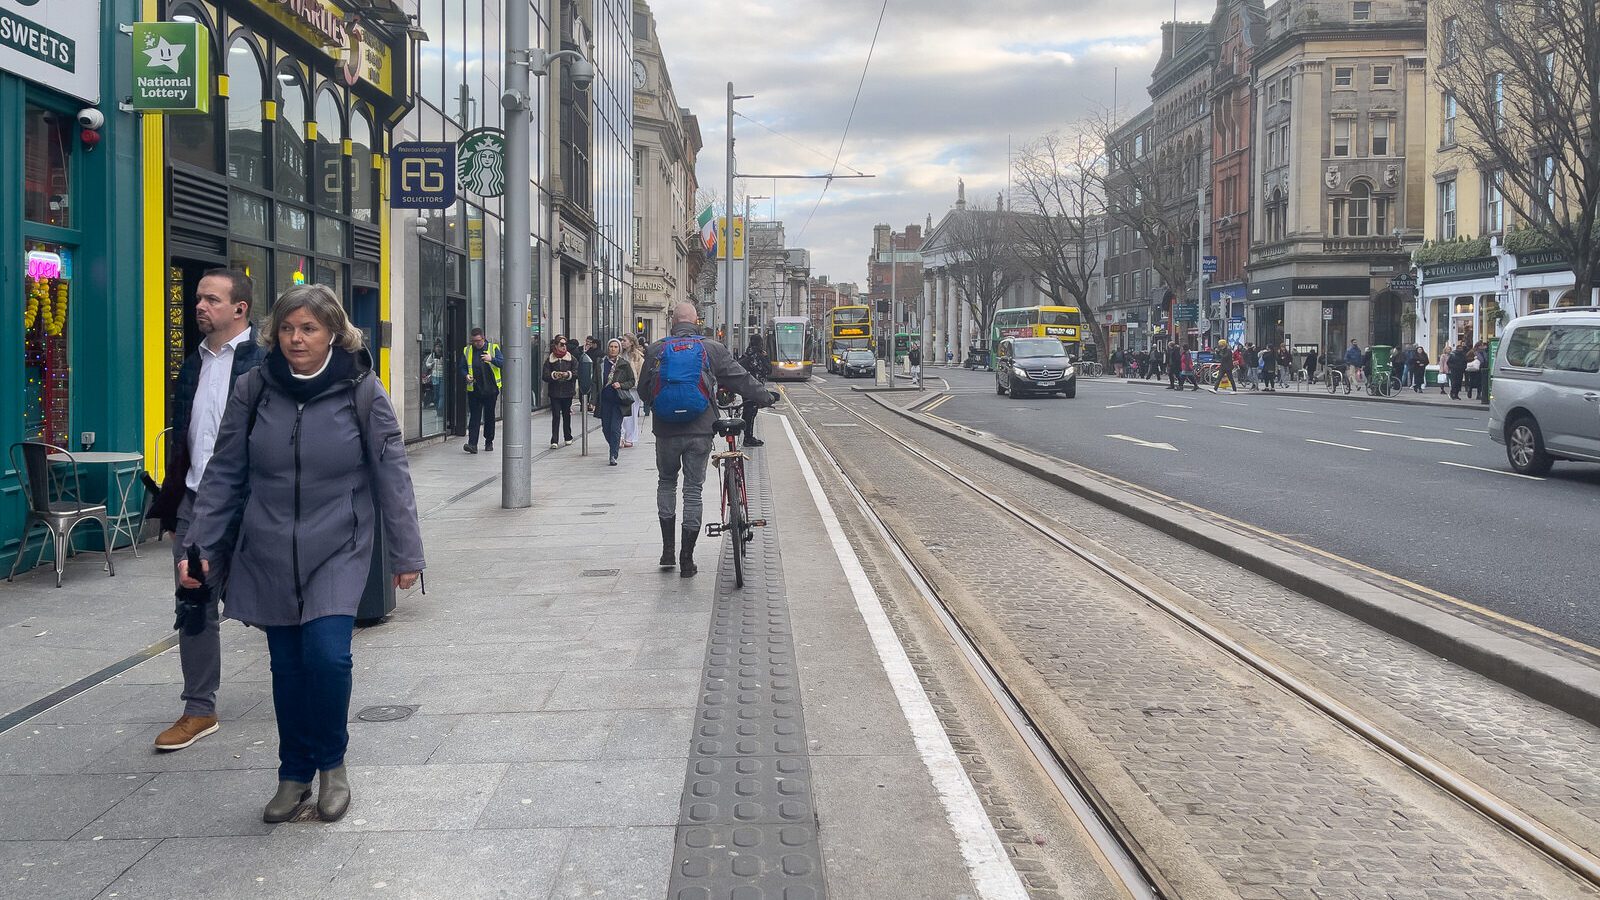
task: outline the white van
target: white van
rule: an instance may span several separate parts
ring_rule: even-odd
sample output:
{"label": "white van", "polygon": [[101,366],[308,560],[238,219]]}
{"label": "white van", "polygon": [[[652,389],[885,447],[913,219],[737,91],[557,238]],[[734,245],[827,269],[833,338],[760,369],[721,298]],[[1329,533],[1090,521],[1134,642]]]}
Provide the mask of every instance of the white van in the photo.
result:
{"label": "white van", "polygon": [[1600,462],[1600,307],[1577,307],[1543,311],[1514,319],[1503,333],[1492,377],[1489,432],[1493,440],[1506,446],[1509,465],[1520,474],[1544,475],[1555,460]]}

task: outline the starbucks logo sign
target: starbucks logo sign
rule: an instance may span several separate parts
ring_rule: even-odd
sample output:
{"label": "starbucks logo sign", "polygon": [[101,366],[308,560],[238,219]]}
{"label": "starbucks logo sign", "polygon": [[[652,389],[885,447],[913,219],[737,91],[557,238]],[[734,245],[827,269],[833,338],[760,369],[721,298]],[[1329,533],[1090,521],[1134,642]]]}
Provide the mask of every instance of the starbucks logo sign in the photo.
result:
{"label": "starbucks logo sign", "polygon": [[458,143],[457,162],[458,181],[462,189],[483,197],[493,197],[503,195],[505,188],[505,161],[506,139],[503,130],[492,128],[481,128],[467,133]]}

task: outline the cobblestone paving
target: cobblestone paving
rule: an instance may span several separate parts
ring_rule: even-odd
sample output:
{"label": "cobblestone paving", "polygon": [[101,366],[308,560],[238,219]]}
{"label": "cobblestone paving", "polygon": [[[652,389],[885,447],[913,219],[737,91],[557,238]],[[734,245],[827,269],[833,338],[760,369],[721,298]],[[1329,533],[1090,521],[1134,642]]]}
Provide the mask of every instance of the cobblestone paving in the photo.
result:
{"label": "cobblestone paving", "polygon": [[[935,557],[947,577],[984,585],[989,614],[1056,692],[1110,750],[1164,816],[1175,824],[1243,898],[1463,897],[1478,892],[1498,900],[1586,894],[1578,882],[1527,865],[1519,844],[1483,833],[1475,815],[1454,804],[1439,804],[1386,760],[1160,617],[1115,584],[1077,563],[930,471],[865,428],[824,428],[821,436],[873,489],[874,504],[924,538],[950,535],[950,522],[961,522],[959,540],[947,538]],[[817,413],[817,420],[845,421],[842,414]]]}
{"label": "cobblestone paving", "polygon": [[1333,689],[1349,702],[1351,690],[1367,697],[1366,707],[1382,706],[1413,723],[1429,743],[1423,749],[1453,766],[1467,767],[1469,776],[1556,827],[1590,851],[1600,853],[1600,728],[1544,705],[1244,569],[1218,559],[1190,545],[1035,478],[868,405],[851,404],[873,420],[935,452],[937,457],[1010,496],[1025,497],[1032,507],[1129,560],[1147,561],[1144,566],[1187,594],[1215,620],[1236,634],[1241,627],[1261,635],[1276,658],[1286,650],[1300,660],[1299,673]]}

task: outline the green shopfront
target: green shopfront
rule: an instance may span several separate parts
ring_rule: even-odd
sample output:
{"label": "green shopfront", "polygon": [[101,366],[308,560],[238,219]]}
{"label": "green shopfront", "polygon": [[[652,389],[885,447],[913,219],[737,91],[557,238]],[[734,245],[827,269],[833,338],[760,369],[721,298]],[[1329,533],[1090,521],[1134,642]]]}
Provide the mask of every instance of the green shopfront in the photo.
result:
{"label": "green shopfront", "polygon": [[[0,449],[33,439],[73,450],[139,451],[141,434],[138,145],[136,117],[119,109],[117,99],[128,95],[131,43],[118,27],[136,20],[136,0],[0,0],[0,275]],[[5,453],[0,484],[0,565],[9,570],[21,546],[25,501],[10,452]],[[84,492],[104,496],[112,473],[85,467]],[[38,547],[43,531],[36,528],[28,548]]]}

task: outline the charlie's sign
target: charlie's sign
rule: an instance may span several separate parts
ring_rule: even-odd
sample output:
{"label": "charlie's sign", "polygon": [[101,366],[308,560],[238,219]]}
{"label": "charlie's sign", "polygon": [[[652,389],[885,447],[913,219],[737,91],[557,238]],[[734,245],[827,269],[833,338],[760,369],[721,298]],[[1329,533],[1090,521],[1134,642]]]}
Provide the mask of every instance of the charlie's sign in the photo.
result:
{"label": "charlie's sign", "polygon": [[347,23],[343,17],[327,7],[321,0],[277,0],[278,4],[297,19],[325,38],[334,46],[344,47],[348,41]]}

